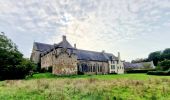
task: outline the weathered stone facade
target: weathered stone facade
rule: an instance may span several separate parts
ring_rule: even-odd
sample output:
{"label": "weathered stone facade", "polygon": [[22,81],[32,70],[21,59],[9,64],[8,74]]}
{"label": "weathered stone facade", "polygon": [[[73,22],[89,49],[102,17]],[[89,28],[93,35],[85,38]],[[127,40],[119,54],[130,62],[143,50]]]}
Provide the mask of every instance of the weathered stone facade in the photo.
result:
{"label": "weathered stone facade", "polygon": [[[118,54],[118,57],[116,57],[112,54],[103,52],[98,52],[83,50],[77,49],[76,47],[72,47],[66,39],[65,35],[64,37],[63,35],[63,41],[58,44],[50,45],[45,44],[44,48],[38,44],[37,46],[34,44],[32,53],[31,58],[36,64],[37,62],[41,63],[41,68],[49,69],[48,68],[48,67],[52,67],[53,72],[51,73],[58,75],[71,75],[80,73],[89,74],[105,74],[114,73],[123,74],[124,72],[124,67],[122,62],[120,59],[120,54]],[[36,48],[38,47],[39,45],[39,48]],[[37,50],[40,49],[42,50]]]}
{"label": "weathered stone facade", "polygon": [[68,51],[64,50],[63,50],[57,55],[56,53],[53,57],[53,61],[54,59],[53,64],[53,74],[64,75],[77,74],[77,56],[75,54],[71,53],[70,54],[68,53],[69,49]]}

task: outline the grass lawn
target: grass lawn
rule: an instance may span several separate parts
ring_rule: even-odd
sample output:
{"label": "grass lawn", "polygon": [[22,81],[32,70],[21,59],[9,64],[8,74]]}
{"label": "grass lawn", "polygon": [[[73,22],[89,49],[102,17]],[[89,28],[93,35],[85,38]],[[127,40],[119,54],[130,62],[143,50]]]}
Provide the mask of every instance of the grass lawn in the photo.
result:
{"label": "grass lawn", "polygon": [[154,76],[143,74],[133,74],[111,75],[86,75],[64,76],[56,76],[49,73],[42,73],[40,74],[34,74],[32,78],[29,78],[25,80],[11,80],[1,81],[0,84],[0,100],[170,100],[170,76]]}

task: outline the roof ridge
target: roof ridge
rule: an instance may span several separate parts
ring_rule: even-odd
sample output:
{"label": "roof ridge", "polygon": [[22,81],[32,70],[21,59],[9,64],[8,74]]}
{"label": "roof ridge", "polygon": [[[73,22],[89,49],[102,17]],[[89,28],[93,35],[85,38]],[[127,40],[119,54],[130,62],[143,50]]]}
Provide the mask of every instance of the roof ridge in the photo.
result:
{"label": "roof ridge", "polygon": [[33,42],[35,43],[47,45],[51,45],[52,47],[52,44],[43,43],[39,42]]}
{"label": "roof ridge", "polygon": [[[88,51],[89,52],[102,53],[102,50],[101,52],[97,51],[90,50],[78,49],[76,50]],[[111,53],[103,52],[105,53],[103,54],[113,54]]]}

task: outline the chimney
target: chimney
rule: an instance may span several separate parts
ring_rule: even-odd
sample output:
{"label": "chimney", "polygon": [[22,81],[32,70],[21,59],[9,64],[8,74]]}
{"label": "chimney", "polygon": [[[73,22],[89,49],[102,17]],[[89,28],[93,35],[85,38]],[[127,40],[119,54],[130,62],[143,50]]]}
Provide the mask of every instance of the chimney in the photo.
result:
{"label": "chimney", "polygon": [[66,41],[66,37],[67,36],[63,35],[63,41]]}
{"label": "chimney", "polygon": [[118,52],[118,60],[120,63],[120,52]]}
{"label": "chimney", "polygon": [[76,44],[74,44],[74,48],[76,49]]}

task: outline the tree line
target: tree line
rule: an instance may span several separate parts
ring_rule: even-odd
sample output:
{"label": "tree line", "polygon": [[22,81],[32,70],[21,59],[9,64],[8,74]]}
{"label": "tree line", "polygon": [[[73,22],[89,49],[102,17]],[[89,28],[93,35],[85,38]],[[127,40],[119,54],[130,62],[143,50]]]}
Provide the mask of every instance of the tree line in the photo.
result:
{"label": "tree line", "polygon": [[154,64],[158,70],[163,70],[164,71],[170,69],[170,48],[167,48],[161,51],[158,51],[152,52],[149,54],[147,58],[142,58],[134,60],[132,60],[132,63],[137,63],[144,62],[153,61]]}
{"label": "tree line", "polygon": [[148,60],[153,61],[154,65],[156,65],[157,66],[159,62],[166,60],[170,60],[170,48],[168,48],[162,51],[156,51],[149,54],[148,59]]}

